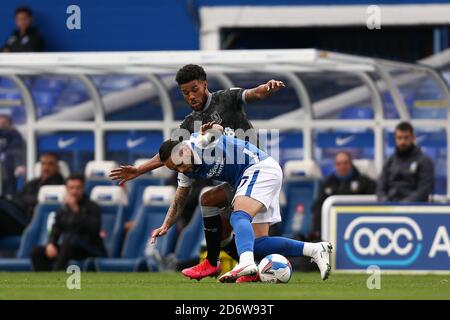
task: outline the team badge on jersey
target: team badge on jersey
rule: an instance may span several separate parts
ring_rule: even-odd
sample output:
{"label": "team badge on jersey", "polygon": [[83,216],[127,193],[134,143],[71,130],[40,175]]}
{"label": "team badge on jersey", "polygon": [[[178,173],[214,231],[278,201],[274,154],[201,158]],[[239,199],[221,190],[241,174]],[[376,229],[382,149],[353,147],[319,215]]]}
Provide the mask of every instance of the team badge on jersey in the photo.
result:
{"label": "team badge on jersey", "polygon": [[353,181],[351,181],[350,188],[352,192],[357,192],[359,188],[359,182],[355,180]]}
{"label": "team badge on jersey", "polygon": [[416,173],[418,166],[418,165],[417,161],[415,161],[411,163],[410,166],[410,172],[414,174]]}
{"label": "team badge on jersey", "polygon": [[222,119],[217,111],[214,111],[211,115],[211,119],[217,123],[220,124],[222,121]]}

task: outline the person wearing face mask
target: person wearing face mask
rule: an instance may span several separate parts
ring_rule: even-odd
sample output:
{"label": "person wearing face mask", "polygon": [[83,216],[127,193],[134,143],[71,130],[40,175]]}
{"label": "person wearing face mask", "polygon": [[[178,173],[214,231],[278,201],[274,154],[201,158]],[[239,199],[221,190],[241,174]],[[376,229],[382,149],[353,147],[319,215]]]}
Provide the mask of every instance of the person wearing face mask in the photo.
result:
{"label": "person wearing face mask", "polygon": [[306,237],[310,240],[317,240],[321,238],[321,212],[323,203],[329,196],[336,195],[369,194],[375,194],[376,190],[376,184],[373,180],[366,176],[361,174],[357,168],[353,164],[351,154],[345,151],[339,151],[335,157],[335,169],[333,173],[322,181],[319,188],[318,195],[313,204],[313,231]]}
{"label": "person wearing face mask", "polygon": [[6,42],[1,50],[1,51],[6,52],[38,52],[43,51],[43,40],[36,28],[32,25],[33,21],[33,14],[30,8],[26,7],[20,7],[15,10],[15,18],[16,28]]}
{"label": "person wearing face mask", "polygon": [[377,188],[377,196],[379,201],[406,202],[425,202],[429,201],[429,196],[432,194],[434,186],[434,166],[432,160],[422,152],[420,148],[415,145],[415,139],[414,130],[411,124],[407,122],[400,122],[395,129],[395,142],[396,144],[395,153],[389,157],[383,168]]}

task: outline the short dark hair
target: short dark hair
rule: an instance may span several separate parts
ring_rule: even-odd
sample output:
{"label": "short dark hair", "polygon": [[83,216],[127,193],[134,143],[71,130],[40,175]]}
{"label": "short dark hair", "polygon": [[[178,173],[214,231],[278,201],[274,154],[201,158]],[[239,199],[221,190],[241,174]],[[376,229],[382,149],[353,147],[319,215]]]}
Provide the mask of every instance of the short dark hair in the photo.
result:
{"label": "short dark hair", "polygon": [[73,180],[77,180],[81,181],[81,182],[84,186],[85,180],[85,178],[83,174],[78,173],[74,173],[70,175],[69,174],[69,178],[68,176],[65,181],[66,185],[69,181]]}
{"label": "short dark hair", "polygon": [[176,82],[180,85],[187,83],[194,80],[198,80],[205,81],[207,78],[206,72],[204,70],[201,66],[193,64],[188,64],[179,69],[176,75]]}
{"label": "short dark hair", "polygon": [[159,154],[160,160],[161,162],[165,162],[171,155],[172,151],[177,145],[181,143],[180,141],[171,139],[167,139],[169,140],[164,141],[160,147],[159,150]]}
{"label": "short dark hair", "polygon": [[59,155],[53,152],[45,152],[41,154],[39,158],[44,157],[51,157],[55,159],[57,161],[59,161]]}
{"label": "short dark hair", "polygon": [[32,11],[29,7],[25,6],[21,6],[15,9],[15,16],[16,16],[20,13],[24,13],[28,15],[30,17],[34,16],[33,15]]}
{"label": "short dark hair", "polygon": [[407,131],[413,133],[414,133],[414,129],[411,123],[410,123],[406,121],[402,121],[404,122],[400,122],[395,128],[395,130],[403,131],[403,132]]}

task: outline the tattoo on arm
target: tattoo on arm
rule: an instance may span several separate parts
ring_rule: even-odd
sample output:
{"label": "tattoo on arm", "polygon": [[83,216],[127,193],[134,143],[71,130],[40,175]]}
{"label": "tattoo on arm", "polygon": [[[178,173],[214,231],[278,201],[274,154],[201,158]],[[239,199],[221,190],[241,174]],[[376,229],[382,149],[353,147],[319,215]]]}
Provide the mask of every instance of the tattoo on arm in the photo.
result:
{"label": "tattoo on arm", "polygon": [[170,228],[179,218],[183,211],[186,204],[186,201],[188,196],[191,189],[191,187],[178,187],[175,196],[175,198],[172,203],[167,213],[164,223],[165,224]]}

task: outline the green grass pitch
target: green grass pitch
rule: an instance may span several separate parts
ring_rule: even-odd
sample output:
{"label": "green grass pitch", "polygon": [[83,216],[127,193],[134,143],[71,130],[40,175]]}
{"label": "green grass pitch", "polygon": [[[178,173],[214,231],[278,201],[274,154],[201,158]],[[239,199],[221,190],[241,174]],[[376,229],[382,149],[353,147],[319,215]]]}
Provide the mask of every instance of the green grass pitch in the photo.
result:
{"label": "green grass pitch", "polygon": [[70,290],[66,288],[66,281],[69,275],[65,273],[24,273],[0,272],[0,299],[166,299],[170,300],[183,299],[199,299],[204,300],[225,299],[301,299],[450,299],[450,275],[381,275],[381,290],[369,290],[366,286],[367,274],[332,274],[328,280],[322,281],[316,272],[301,273],[295,272],[289,284],[246,283],[242,284],[223,284],[212,278],[203,279],[202,281],[188,280],[178,273],[81,273],[81,290]]}

